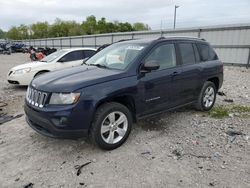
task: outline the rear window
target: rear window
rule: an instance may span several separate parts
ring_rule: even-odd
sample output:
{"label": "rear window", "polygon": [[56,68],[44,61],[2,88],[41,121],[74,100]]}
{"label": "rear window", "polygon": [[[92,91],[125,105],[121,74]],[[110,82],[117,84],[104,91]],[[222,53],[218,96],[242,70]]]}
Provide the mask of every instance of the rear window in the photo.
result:
{"label": "rear window", "polygon": [[63,57],[64,58],[64,62],[74,61],[84,59],[84,57],[83,50],[78,50],[80,51],[76,51],[70,52]]}
{"label": "rear window", "polygon": [[202,44],[201,43],[197,44],[197,45],[199,49],[201,60],[202,61],[208,61],[217,60],[218,58],[217,54],[214,51],[209,45],[205,44]]}
{"label": "rear window", "polygon": [[179,46],[182,60],[182,64],[194,64],[196,62],[195,57],[194,51],[192,43],[180,43]]}
{"label": "rear window", "polygon": [[85,58],[89,58],[93,56],[96,52],[97,51],[91,50],[84,50],[84,52]]}

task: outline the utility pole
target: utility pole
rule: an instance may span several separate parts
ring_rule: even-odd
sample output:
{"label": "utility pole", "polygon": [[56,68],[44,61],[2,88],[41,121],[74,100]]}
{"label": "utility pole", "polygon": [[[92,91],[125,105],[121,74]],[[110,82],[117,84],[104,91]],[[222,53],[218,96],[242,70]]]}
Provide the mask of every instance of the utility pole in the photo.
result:
{"label": "utility pole", "polygon": [[176,27],[176,12],[177,8],[181,7],[177,5],[175,5],[174,18],[174,30]]}

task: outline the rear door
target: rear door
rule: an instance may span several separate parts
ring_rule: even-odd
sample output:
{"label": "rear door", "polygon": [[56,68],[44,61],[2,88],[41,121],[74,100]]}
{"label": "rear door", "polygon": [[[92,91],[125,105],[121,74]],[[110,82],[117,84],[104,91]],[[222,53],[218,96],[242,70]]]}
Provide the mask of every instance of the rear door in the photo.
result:
{"label": "rear door", "polygon": [[203,69],[199,62],[200,62],[200,59],[197,47],[194,42],[190,41],[184,41],[182,42],[178,42],[178,53],[180,57],[181,61],[182,74],[181,75],[182,84],[178,102],[179,104],[183,104],[191,102],[197,99],[198,96],[200,92],[200,90],[202,86],[201,74]]}
{"label": "rear door", "polygon": [[84,50],[84,58],[89,58],[96,54],[96,51],[94,50]]}
{"label": "rear door", "polygon": [[84,51],[82,50],[76,50],[78,51],[74,51],[70,52],[62,57],[62,58],[59,59],[57,64],[56,64],[57,69],[66,68],[77,66],[81,65],[83,61],[84,57]]}

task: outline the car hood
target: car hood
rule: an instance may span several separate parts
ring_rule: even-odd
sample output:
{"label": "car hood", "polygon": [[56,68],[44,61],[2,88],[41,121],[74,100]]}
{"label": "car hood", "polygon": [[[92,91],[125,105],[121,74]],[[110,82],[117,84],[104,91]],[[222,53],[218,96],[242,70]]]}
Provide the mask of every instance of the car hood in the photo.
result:
{"label": "car hood", "polygon": [[117,79],[123,78],[129,76],[126,72],[118,70],[99,68],[97,67],[83,65],[79,67],[75,67],[63,70],[56,71],[49,73],[47,73],[36,78],[31,82],[31,85],[39,90],[49,92],[72,92],[79,89],[92,85]]}
{"label": "car hood", "polygon": [[14,71],[19,69],[28,68],[30,67],[31,69],[34,68],[41,66],[43,66],[48,62],[34,61],[33,62],[25,63],[14,67],[10,70]]}

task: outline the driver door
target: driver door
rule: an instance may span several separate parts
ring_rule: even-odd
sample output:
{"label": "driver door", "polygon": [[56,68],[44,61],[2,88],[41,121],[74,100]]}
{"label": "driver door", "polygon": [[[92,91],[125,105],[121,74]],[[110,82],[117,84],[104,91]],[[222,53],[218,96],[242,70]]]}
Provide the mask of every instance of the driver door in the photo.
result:
{"label": "driver door", "polygon": [[140,112],[142,112],[141,116],[158,112],[172,107],[175,105],[175,101],[173,101],[173,95],[179,95],[180,86],[178,80],[179,78],[180,68],[177,63],[175,44],[170,42],[165,42],[159,44],[155,47],[153,49],[143,62],[152,61],[156,61],[160,66],[159,70],[152,71],[142,76],[139,81],[139,90],[142,97],[142,103]]}
{"label": "driver door", "polygon": [[76,51],[70,52],[59,59],[57,63],[56,64],[56,69],[68,68],[76,66],[80,66],[82,64],[84,57],[84,51],[82,50],[78,50]]}

